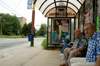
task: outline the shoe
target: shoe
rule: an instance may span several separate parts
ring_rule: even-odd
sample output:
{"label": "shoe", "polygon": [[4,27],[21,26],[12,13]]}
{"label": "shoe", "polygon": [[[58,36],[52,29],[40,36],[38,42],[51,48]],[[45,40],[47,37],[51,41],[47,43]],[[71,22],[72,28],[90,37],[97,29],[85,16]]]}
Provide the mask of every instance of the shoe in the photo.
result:
{"label": "shoe", "polygon": [[61,53],[60,56],[61,56],[65,55]]}
{"label": "shoe", "polygon": [[62,63],[64,64],[60,64],[60,66],[68,66],[68,64]]}

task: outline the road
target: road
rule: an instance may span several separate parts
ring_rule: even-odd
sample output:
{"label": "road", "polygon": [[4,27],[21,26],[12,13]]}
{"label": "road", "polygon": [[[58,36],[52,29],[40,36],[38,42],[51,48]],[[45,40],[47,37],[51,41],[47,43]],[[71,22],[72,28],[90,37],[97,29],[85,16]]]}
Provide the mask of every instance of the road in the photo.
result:
{"label": "road", "polygon": [[15,39],[9,38],[0,38],[0,50],[3,49],[16,46],[19,45],[21,45],[28,42],[28,39],[26,38],[19,38]]}

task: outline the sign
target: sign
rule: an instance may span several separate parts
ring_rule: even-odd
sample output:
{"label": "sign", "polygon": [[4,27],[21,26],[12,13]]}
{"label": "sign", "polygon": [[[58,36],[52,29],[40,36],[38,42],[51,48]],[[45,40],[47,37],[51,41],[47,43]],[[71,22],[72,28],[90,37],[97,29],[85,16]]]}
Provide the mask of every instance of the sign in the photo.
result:
{"label": "sign", "polygon": [[61,20],[62,26],[62,31],[64,32],[68,32],[68,21],[66,20]]}
{"label": "sign", "polygon": [[64,8],[61,7],[57,8],[57,17],[66,17],[66,9],[67,8],[63,7]]}
{"label": "sign", "polygon": [[32,0],[28,0],[27,5],[27,9],[32,9]]}
{"label": "sign", "polygon": [[89,10],[85,15],[85,23],[88,23],[90,19],[89,12]]}
{"label": "sign", "polygon": [[[56,8],[54,8],[47,13],[46,16],[47,17],[75,17],[76,15],[76,14],[72,9],[68,8],[67,9],[64,7],[60,8],[62,7],[58,8],[57,7],[57,11],[56,13]],[[67,11],[66,12],[66,10],[67,10]]]}
{"label": "sign", "polygon": [[[58,13],[57,12],[57,16],[66,16],[66,13]],[[67,13],[67,16],[75,16],[77,14],[73,13]],[[56,14],[56,13],[50,13],[49,16],[55,16]]]}

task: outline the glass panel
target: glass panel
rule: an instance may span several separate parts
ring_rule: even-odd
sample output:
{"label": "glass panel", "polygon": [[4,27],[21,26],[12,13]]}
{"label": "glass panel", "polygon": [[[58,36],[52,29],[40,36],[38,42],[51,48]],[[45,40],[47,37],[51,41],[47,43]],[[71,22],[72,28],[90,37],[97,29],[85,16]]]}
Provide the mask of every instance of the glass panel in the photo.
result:
{"label": "glass panel", "polygon": [[68,1],[66,0],[55,0],[58,1]]}
{"label": "glass panel", "polygon": [[43,5],[40,11],[43,12],[45,8],[49,5],[55,1],[53,0],[47,0]]}
{"label": "glass panel", "polygon": [[71,21],[71,41],[74,41],[74,18],[72,18]]}
{"label": "glass panel", "polygon": [[68,2],[68,7],[72,8],[76,13],[78,12],[77,8],[71,4],[69,3]]}
{"label": "glass panel", "polygon": [[79,9],[81,5],[77,0],[76,0],[70,0],[68,1],[72,3]]}
{"label": "glass panel", "polygon": [[41,5],[45,0],[37,0],[35,6],[36,4],[37,9],[38,7],[38,10]]}
{"label": "glass panel", "polygon": [[51,32],[51,19],[49,19],[48,26],[48,44],[50,44],[50,40]]}
{"label": "glass panel", "polygon": [[55,7],[55,3],[51,5],[46,9],[45,13],[44,11],[44,16],[46,16],[47,12],[51,9]]}
{"label": "glass panel", "polygon": [[57,2],[56,5],[59,6],[66,6],[67,3],[65,2]]}

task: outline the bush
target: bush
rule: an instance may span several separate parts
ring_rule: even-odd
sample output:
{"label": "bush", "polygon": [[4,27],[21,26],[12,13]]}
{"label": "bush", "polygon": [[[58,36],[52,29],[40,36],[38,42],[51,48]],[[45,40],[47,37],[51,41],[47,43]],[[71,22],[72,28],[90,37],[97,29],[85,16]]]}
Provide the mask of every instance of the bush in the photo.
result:
{"label": "bush", "polygon": [[47,46],[47,39],[44,39],[41,45],[42,45],[44,49],[48,49]]}

